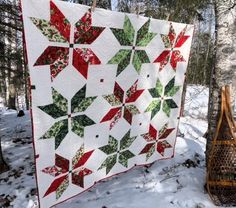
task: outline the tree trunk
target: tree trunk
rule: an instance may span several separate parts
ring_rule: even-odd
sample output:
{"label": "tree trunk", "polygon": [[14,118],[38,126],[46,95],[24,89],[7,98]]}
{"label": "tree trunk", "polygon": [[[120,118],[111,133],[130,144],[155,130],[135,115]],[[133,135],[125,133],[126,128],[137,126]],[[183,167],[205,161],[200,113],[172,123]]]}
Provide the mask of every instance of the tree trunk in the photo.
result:
{"label": "tree trunk", "polygon": [[181,106],[180,113],[180,117],[183,117],[184,116],[184,112],[185,108],[184,109],[185,105],[184,107],[185,103],[187,88],[187,76],[186,76],[183,87],[182,95],[181,100]]}
{"label": "tree trunk", "polygon": [[24,63],[23,67],[24,75],[24,90],[25,100],[25,104],[26,110],[29,110],[30,104],[29,97],[29,93],[28,86],[29,88],[28,79],[27,67],[25,66],[28,66]]}
{"label": "tree trunk", "polygon": [[16,110],[16,102],[15,104],[16,100],[16,90],[14,84],[10,84],[8,88],[8,95],[9,93],[8,99],[8,103],[7,105],[9,109],[13,109]]}
{"label": "tree trunk", "polygon": [[0,174],[9,170],[9,166],[7,164],[4,160],[1,146],[1,137],[0,139]]}
{"label": "tree trunk", "polygon": [[[181,101],[180,117],[183,117],[184,115],[185,106],[185,102],[187,90],[188,80],[189,76],[190,72],[189,74],[189,68],[186,72],[185,76],[185,80],[184,81],[182,94]],[[193,24],[195,24],[196,20],[196,16],[193,20]],[[191,58],[190,59],[188,64],[188,68],[190,66]],[[199,31],[200,29],[200,20],[199,22]],[[193,34],[194,38],[196,35],[197,34]],[[168,22],[168,19],[167,20]]]}
{"label": "tree trunk", "polygon": [[220,107],[221,100],[220,93],[222,86],[226,85],[230,85],[232,89],[231,90],[232,96],[231,98],[232,102],[235,102],[236,92],[236,49],[235,51],[236,45],[236,18],[236,3],[231,0],[215,0],[215,4],[216,30],[215,29],[216,35],[215,62],[215,66],[213,70],[212,75],[211,85],[209,89],[209,97],[208,128],[207,144],[206,149],[206,160],[208,163],[208,158],[211,147],[213,137],[216,130],[217,123],[220,113]]}
{"label": "tree trunk", "polygon": [[204,76],[203,75],[204,79],[204,85],[207,85],[209,83],[207,79],[208,78],[207,73],[209,65],[208,64],[209,62],[208,61],[210,49],[212,38],[212,25],[213,13],[212,15],[213,11],[213,9],[211,6],[210,8],[209,21],[208,30],[208,34],[207,49],[206,53],[203,68],[204,66],[203,70]]}
{"label": "tree trunk", "polygon": [[[202,76],[198,73],[195,73],[198,71],[199,65],[200,55],[201,41],[198,41],[197,45],[196,56],[196,60],[195,71],[193,79],[193,83],[195,83],[199,84],[199,76]],[[202,22],[198,21],[198,25],[199,35],[201,32],[201,23]]]}

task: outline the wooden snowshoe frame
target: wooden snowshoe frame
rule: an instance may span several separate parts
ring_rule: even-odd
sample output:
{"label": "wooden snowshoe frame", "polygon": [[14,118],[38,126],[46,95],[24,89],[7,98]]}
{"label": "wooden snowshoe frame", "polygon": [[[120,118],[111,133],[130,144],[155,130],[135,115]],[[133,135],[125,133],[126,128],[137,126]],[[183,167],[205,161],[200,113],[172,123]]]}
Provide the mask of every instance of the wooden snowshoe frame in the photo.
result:
{"label": "wooden snowshoe frame", "polygon": [[222,206],[236,206],[236,123],[235,123],[231,106],[230,95],[230,86],[222,87],[221,98],[221,111],[217,126],[216,132],[212,142],[212,147],[209,155],[209,159],[207,171],[207,186],[208,192],[215,205]]}

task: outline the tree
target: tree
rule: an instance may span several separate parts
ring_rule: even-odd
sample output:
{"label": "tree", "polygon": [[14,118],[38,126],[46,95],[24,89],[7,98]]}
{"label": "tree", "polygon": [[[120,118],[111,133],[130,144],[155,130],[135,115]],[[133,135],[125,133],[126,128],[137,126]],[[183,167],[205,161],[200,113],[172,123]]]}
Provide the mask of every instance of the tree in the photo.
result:
{"label": "tree", "polygon": [[0,174],[9,170],[9,167],[5,161],[3,157],[3,155],[1,145],[1,137],[0,140]]}
{"label": "tree", "polygon": [[117,5],[117,7],[118,11],[123,12],[125,12],[130,13],[131,7],[131,5],[132,1],[130,0],[118,0]]}
{"label": "tree", "polygon": [[[12,109],[17,109],[16,102],[17,95],[20,91],[24,92],[26,88],[25,81],[23,78],[23,74],[24,68],[23,62],[22,37],[22,26],[18,4],[19,4],[18,0],[0,0],[0,70],[0,94],[5,100],[6,106]],[[26,96],[26,101],[28,100]]]}
{"label": "tree", "polygon": [[232,89],[231,91],[232,93],[231,98],[233,107],[235,101],[236,95],[236,49],[235,51],[236,45],[236,2],[233,0],[215,0],[214,4],[215,6],[215,16],[216,20],[215,29],[215,35],[216,39],[215,46],[215,65],[212,71],[212,78],[211,83],[209,89],[209,99],[208,122],[207,142],[206,151],[206,158],[208,163],[209,153],[211,149],[212,139],[213,139],[221,109],[221,99],[220,95],[222,86],[226,85],[230,85]]}
{"label": "tree", "polygon": [[[19,2],[16,0],[0,0],[0,96],[5,98],[5,103],[8,107],[12,109],[16,109],[16,98],[19,91],[27,87],[23,78],[23,73],[24,67],[23,62],[23,58],[22,41],[21,43],[22,35],[22,26],[18,4]],[[1,145],[1,137],[0,140],[0,173],[8,170],[9,168],[4,160]]]}

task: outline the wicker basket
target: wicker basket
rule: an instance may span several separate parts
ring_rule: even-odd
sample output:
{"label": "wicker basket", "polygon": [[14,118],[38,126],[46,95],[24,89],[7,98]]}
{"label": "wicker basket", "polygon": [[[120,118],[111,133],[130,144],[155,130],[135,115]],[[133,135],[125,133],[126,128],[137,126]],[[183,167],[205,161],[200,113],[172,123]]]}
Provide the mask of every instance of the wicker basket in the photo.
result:
{"label": "wicker basket", "polygon": [[217,125],[217,129],[213,140],[211,152],[210,151],[207,173],[207,184],[208,192],[215,205],[232,206],[236,206],[236,125],[233,116],[230,101],[230,94],[229,87],[222,87],[222,92],[221,96],[222,100],[221,105],[221,114]]}

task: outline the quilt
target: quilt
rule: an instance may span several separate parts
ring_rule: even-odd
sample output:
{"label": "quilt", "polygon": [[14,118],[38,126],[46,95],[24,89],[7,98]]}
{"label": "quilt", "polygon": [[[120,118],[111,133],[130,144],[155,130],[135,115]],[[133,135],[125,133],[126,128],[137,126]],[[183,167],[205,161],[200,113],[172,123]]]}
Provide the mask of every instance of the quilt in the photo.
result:
{"label": "quilt", "polygon": [[179,118],[182,92],[189,55],[194,26],[149,18],[134,14],[128,14],[100,9],[93,11],[87,6],[55,0],[22,0],[21,4],[23,16],[25,45],[30,76],[33,130],[37,183],[40,206],[44,208],[51,207],[87,190],[101,180],[126,171],[136,166],[149,164],[157,160],[173,158]]}

